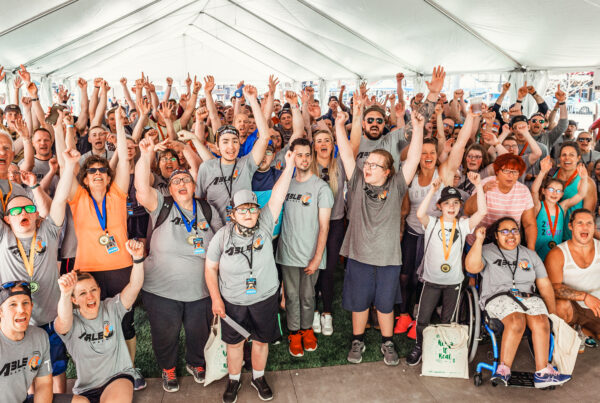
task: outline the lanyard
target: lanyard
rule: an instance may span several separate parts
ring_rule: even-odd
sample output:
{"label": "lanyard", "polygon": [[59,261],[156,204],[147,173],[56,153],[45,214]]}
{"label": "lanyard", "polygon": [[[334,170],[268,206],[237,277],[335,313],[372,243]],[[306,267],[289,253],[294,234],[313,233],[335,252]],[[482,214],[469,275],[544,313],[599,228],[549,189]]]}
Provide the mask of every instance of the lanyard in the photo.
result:
{"label": "lanyard", "polygon": [[98,205],[96,201],[92,196],[90,193],[90,198],[92,199],[98,220],[102,230],[106,232],[107,224],[106,198],[106,193],[103,199],[102,206],[102,214],[100,211]]}
{"label": "lanyard", "polygon": [[166,138],[163,137],[165,137],[161,127],[159,123],[157,121],[157,128],[159,131],[161,136],[160,137],[160,141],[162,141]]}
{"label": "lanyard", "polygon": [[254,236],[253,234],[252,239],[250,246],[250,257],[249,259],[242,249],[241,253],[247,261],[249,265],[250,271],[250,277],[252,277],[253,265],[253,260],[254,240]]}
{"label": "lanyard", "polygon": [[221,159],[219,159],[219,166],[222,176],[224,179],[224,185],[226,188],[229,198],[229,203],[232,203],[232,195],[233,181],[233,177],[237,165],[238,159],[236,158],[232,171],[232,172],[229,178],[229,186],[227,185],[227,181],[223,172],[222,168]]}
{"label": "lanyard", "polygon": [[174,201],[174,204],[181,216],[185,226],[188,233],[190,233],[192,229],[196,230],[197,216],[197,204],[195,200],[193,200],[193,211],[194,219],[190,222],[185,215],[181,209],[176,201]]}
{"label": "lanyard", "polygon": [[32,238],[30,247],[29,258],[27,258],[25,251],[21,242],[19,238],[17,238],[17,245],[22,258],[26,269],[30,277],[33,278],[35,253],[36,232],[35,230]]}
{"label": "lanyard", "polygon": [[519,247],[517,244],[516,260],[514,265],[514,269],[512,269],[511,264],[505,256],[499,246],[497,246],[504,260],[505,261],[506,261],[510,271],[511,271],[513,288],[515,288],[515,276],[518,265],[519,255]]}
{"label": "lanyard", "polygon": [[12,193],[13,188],[11,183],[10,180],[7,180],[7,182],[9,186],[9,191],[6,195],[6,197],[3,193],[1,189],[0,190],[0,199],[2,204],[3,210],[3,211],[6,215],[6,207]]}
{"label": "lanyard", "polygon": [[522,149],[519,154],[519,156],[522,156],[528,147],[529,145],[527,142],[524,147]]}
{"label": "lanyard", "polygon": [[557,203],[555,206],[555,220],[553,224],[550,213],[546,203],[544,201],[544,206],[548,221],[550,230],[553,237],[555,236],[557,225],[559,218],[559,208]]}
{"label": "lanyard", "polygon": [[[577,171],[576,169],[566,182],[565,185],[565,189],[571,184],[577,175]],[[560,168],[559,171],[556,176],[558,177],[560,173]]]}
{"label": "lanyard", "polygon": [[453,223],[449,241],[447,246],[446,241],[443,216],[440,220],[442,233],[442,243],[443,247],[444,259],[447,261],[449,257],[454,240],[454,238],[456,227],[456,219],[453,219]]}

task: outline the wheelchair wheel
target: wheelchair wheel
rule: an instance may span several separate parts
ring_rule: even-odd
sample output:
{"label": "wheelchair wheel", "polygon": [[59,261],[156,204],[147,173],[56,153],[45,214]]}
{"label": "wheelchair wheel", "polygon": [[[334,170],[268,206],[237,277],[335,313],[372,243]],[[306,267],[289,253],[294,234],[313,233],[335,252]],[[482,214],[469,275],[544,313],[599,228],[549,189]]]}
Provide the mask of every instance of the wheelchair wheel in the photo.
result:
{"label": "wheelchair wheel", "polygon": [[468,326],[469,344],[469,362],[472,362],[475,356],[479,340],[481,327],[480,316],[480,312],[478,304],[478,297],[477,290],[472,285],[463,289],[459,300],[458,315],[458,323]]}

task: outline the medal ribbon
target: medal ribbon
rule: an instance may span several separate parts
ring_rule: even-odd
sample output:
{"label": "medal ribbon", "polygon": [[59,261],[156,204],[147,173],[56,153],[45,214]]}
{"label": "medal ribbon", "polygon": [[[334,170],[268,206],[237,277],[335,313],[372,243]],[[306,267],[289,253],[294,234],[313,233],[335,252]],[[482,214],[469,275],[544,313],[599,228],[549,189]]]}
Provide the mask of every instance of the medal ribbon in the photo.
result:
{"label": "medal ribbon", "polygon": [[35,230],[32,238],[30,247],[29,258],[27,256],[20,240],[17,237],[17,245],[22,258],[26,269],[30,277],[33,278],[35,253],[36,232]]}
{"label": "medal ribbon", "polygon": [[176,201],[174,201],[174,204],[181,216],[187,231],[189,233],[194,229],[196,228],[197,214],[197,204],[195,200],[193,200],[193,211],[194,219],[190,222],[180,208]]}
{"label": "medal ribbon", "polygon": [[557,225],[559,217],[559,209],[558,205],[555,205],[555,220],[553,224],[550,213],[546,203],[544,203],[544,206],[548,221],[550,230],[553,237],[555,236]]}
{"label": "medal ribbon", "polygon": [[[576,169],[566,182],[565,185],[565,189],[571,184],[577,175],[577,171]],[[558,174],[557,176],[559,176]],[[560,172],[560,169],[559,170]]]}
{"label": "medal ribbon", "polygon": [[102,204],[102,214],[100,211],[95,199],[90,195],[90,196],[92,200],[100,226],[101,226],[102,230],[106,232],[107,224],[106,200],[106,194],[104,197]]}
{"label": "medal ribbon", "polygon": [[3,211],[6,215],[6,207],[12,193],[13,187],[12,188],[12,183],[9,181],[7,181],[9,186],[9,191],[6,195],[6,197],[3,193],[1,189],[0,190],[0,199],[2,204],[3,210]]}
{"label": "medal ribbon", "polygon": [[444,224],[443,218],[440,218],[440,222],[442,231],[442,243],[443,247],[444,259],[447,261],[449,257],[454,240],[454,238],[456,227],[456,219],[453,219],[453,224],[448,245],[446,243]]}
{"label": "medal ribbon", "polygon": [[525,152],[528,147],[529,144],[527,142],[524,147],[522,149],[519,154],[519,156],[522,156]]}

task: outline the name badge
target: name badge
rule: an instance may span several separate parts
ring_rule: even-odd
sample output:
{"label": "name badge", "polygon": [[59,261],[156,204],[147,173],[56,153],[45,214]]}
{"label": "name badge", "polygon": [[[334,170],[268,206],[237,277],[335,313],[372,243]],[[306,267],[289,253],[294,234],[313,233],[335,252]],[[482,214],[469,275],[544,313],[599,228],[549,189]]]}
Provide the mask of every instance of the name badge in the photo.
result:
{"label": "name badge", "polygon": [[251,277],[246,279],[246,294],[255,294],[257,293],[256,284],[257,283],[256,278]]}
{"label": "name badge", "polygon": [[513,295],[518,301],[522,301],[523,300],[520,296],[520,291],[518,289],[514,288],[513,288],[510,290]]}
{"label": "name badge", "polygon": [[205,254],[205,249],[203,245],[203,238],[199,237],[195,237],[193,240],[194,255],[201,255]]}
{"label": "name badge", "polygon": [[226,222],[230,222],[231,220],[231,219],[230,215],[233,209],[234,208],[230,205],[227,205],[226,208]]}
{"label": "name badge", "polygon": [[127,202],[126,204],[127,208],[127,212],[128,216],[133,216],[133,206],[131,202]]}
{"label": "name badge", "polygon": [[105,246],[107,253],[110,254],[115,253],[119,251],[115,238],[111,235],[107,235],[108,241]]}

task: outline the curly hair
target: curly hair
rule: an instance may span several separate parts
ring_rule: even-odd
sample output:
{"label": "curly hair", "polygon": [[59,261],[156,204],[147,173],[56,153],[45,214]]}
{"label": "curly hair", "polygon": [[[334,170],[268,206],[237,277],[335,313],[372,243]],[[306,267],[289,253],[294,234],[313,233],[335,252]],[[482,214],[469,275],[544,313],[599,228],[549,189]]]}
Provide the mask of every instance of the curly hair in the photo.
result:
{"label": "curly hair", "polygon": [[88,176],[87,169],[96,164],[101,164],[102,166],[107,168],[107,174],[109,178],[109,182],[107,186],[107,193],[114,179],[114,171],[110,168],[109,161],[103,157],[94,155],[92,155],[86,159],[83,164],[77,175],[77,179],[80,185],[89,192],[89,186],[84,183],[84,179]]}

